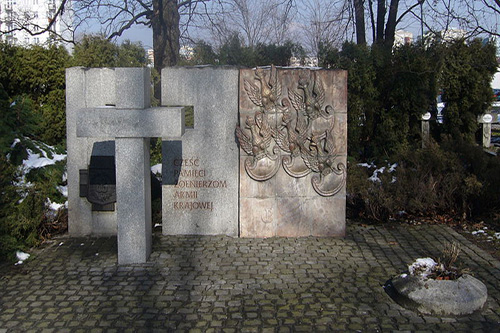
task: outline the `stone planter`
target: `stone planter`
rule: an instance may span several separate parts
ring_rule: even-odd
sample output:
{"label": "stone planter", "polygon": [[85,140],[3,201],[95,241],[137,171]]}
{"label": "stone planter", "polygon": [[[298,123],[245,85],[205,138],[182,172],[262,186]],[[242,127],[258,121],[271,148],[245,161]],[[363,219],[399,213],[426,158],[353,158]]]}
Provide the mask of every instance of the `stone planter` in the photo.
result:
{"label": "stone planter", "polygon": [[410,309],[418,311],[425,314],[444,315],[465,315],[481,309],[487,300],[487,288],[481,281],[469,275],[464,275],[455,280],[437,280],[425,278],[421,276],[408,275],[404,274],[388,281],[384,287],[387,293],[400,305]]}

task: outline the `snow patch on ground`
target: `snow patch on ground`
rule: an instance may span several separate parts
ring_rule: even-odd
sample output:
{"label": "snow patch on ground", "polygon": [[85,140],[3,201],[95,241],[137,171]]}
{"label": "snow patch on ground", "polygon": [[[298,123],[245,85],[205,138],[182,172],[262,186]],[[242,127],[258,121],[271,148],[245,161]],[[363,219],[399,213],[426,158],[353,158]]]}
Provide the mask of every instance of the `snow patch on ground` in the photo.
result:
{"label": "snow patch on ground", "polygon": [[407,268],[409,268],[409,274],[417,276],[421,276],[425,278],[429,276],[436,269],[438,265],[437,261],[436,263],[432,258],[419,258]]}
{"label": "snow patch on ground", "polygon": [[482,229],[475,230],[470,232],[473,236],[481,237],[486,238],[487,241],[489,242],[493,241],[500,240],[500,232],[494,232],[494,230],[488,230],[488,227],[482,227]]}
{"label": "snow patch on ground", "polygon": [[21,265],[26,260],[30,257],[30,254],[22,252],[23,251],[16,251],[16,256],[18,260],[18,262],[14,265]]}

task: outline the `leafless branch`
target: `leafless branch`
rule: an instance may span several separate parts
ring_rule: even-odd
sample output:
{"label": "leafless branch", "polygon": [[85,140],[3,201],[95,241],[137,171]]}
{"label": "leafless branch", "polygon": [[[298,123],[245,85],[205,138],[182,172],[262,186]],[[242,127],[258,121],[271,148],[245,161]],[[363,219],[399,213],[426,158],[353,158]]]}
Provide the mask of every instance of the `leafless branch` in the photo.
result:
{"label": "leafless branch", "polygon": [[[37,36],[49,32],[61,40],[65,42],[72,43],[74,42],[73,38],[69,39],[62,34],[56,32],[53,28],[56,23],[56,21],[62,19],[62,16],[66,9],[67,4],[69,0],[62,0],[60,4],[52,17],[48,20],[48,24],[43,26],[36,24],[32,23],[33,16],[32,18],[29,12],[18,12],[15,16],[10,23],[12,23],[10,28],[0,31],[0,34],[8,34],[12,33],[16,31],[24,31],[33,36]],[[23,17],[25,19],[18,19]],[[74,30],[70,32],[73,34]]]}

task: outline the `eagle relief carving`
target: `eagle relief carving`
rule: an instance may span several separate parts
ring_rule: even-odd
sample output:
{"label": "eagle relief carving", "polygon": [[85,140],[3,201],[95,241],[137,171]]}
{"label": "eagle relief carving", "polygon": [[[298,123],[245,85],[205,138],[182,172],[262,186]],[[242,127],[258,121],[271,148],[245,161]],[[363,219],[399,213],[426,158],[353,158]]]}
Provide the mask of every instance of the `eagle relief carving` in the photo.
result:
{"label": "eagle relief carving", "polygon": [[245,160],[245,170],[250,177],[257,181],[264,181],[272,178],[282,165],[288,175],[295,178],[301,178],[311,174],[311,183],[316,192],[323,196],[332,196],[339,192],[346,183],[346,167],[343,162],[339,162],[334,133],[335,120],[333,106],[327,103],[325,86],[317,70],[304,69],[294,70],[299,75],[291,75],[291,70],[278,70],[274,65],[269,68],[257,68],[253,70],[253,77],[244,77],[243,86],[246,95],[239,98],[247,98],[255,111],[252,115],[247,115],[242,127],[236,126],[236,134],[240,147],[248,156]]}

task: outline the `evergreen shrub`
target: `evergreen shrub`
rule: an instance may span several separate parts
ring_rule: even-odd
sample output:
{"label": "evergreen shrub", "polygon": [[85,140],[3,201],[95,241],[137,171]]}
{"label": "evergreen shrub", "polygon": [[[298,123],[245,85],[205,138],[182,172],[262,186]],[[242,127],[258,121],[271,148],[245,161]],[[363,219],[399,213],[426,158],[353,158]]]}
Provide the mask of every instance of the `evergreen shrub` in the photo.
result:
{"label": "evergreen shrub", "polygon": [[481,148],[465,142],[450,141],[444,142],[441,146],[433,142],[427,148],[415,150],[406,149],[394,157],[397,166],[393,172],[388,171],[390,163],[386,163],[386,169],[374,176],[375,167],[369,168],[353,160],[349,162],[347,190],[348,210],[351,217],[360,217],[380,221],[417,219],[422,221],[465,220],[482,217],[492,214],[500,208],[500,199],[497,192],[500,187],[500,158],[485,154]]}
{"label": "evergreen shrub", "polygon": [[50,159],[56,151],[45,145],[23,137],[10,146],[10,150],[4,155],[0,155],[0,182],[2,193],[0,211],[0,261],[7,260],[14,260],[15,250],[26,250],[36,245],[56,232],[64,232],[67,227],[66,207],[58,210],[60,211],[54,212],[48,208],[49,201],[61,203],[67,201],[58,189],[67,184],[63,176],[66,170],[66,164],[65,160],[60,161],[42,168],[34,168],[26,172],[22,164],[28,156],[28,151],[34,154],[44,154]]}

